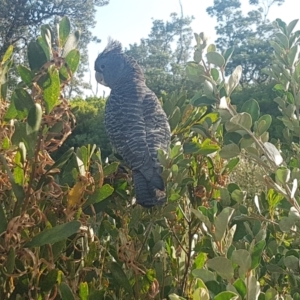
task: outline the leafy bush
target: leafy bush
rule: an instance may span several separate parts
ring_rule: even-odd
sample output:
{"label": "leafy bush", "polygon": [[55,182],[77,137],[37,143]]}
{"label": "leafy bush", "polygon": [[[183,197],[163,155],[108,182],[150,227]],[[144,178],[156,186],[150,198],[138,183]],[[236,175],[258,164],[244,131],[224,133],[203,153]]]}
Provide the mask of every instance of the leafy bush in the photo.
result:
{"label": "leafy bush", "polygon": [[[194,61],[187,64],[187,76],[202,89],[191,98],[184,92],[163,97],[163,106],[168,116],[173,136],[170,154],[159,151],[158,156],[164,168],[163,175],[167,187],[168,203],[162,207],[146,209],[134,204],[135,199],[130,170],[116,162],[109,164],[102,163],[99,149],[94,146],[81,146],[75,151],[71,148],[54,161],[49,154],[57,149],[70,133],[75,124],[69,103],[62,96],[62,90],[68,83],[78,64],[79,54],[75,48],[78,33],[70,34],[68,18],[63,18],[59,24],[58,45],[52,49],[50,26],[42,26],[41,36],[28,45],[29,67],[18,66],[21,80],[16,90],[6,92],[5,79],[12,61],[10,48],[1,62],[1,132],[0,207],[1,299],[172,299],[299,299],[299,214],[300,146],[295,140],[299,140],[300,72],[298,33],[293,33],[296,20],[287,25],[278,19],[275,41],[271,42],[275,50],[274,64],[266,72],[276,82],[275,89],[279,95],[275,100],[282,114],[280,118],[284,125],[284,143],[276,145],[269,142],[268,130],[273,118],[268,114],[261,115],[258,102],[253,99],[246,101],[238,112],[231,102],[231,96],[241,77],[241,68],[237,67],[227,80],[224,75],[226,65],[233,52],[231,48],[221,55],[213,45],[207,45],[204,34],[195,34],[196,42]],[[258,189],[239,186],[231,180],[236,173],[243,175],[237,168],[241,157],[254,162],[261,185]]]}

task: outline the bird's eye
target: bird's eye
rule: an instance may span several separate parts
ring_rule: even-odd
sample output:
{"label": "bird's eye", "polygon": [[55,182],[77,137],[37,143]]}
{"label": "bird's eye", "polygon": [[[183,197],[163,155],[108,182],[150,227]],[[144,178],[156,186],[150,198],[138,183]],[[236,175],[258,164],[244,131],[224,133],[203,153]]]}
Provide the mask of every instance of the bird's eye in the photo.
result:
{"label": "bird's eye", "polygon": [[102,64],[100,67],[102,69],[106,68],[104,67],[106,66]]}

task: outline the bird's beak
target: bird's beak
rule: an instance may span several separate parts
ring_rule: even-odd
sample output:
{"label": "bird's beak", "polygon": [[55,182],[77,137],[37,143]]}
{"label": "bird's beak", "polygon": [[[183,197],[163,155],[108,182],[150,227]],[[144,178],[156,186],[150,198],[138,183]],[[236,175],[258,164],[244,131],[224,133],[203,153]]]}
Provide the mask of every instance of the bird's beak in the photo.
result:
{"label": "bird's beak", "polygon": [[103,74],[99,72],[96,72],[95,75],[96,81],[101,84],[105,86],[107,86],[107,85],[104,80]]}

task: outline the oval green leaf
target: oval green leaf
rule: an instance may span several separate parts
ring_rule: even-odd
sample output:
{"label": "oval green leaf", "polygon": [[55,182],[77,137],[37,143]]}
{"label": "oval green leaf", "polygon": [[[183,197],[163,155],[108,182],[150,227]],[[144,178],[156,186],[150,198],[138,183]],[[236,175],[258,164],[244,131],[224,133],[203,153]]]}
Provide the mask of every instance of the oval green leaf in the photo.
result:
{"label": "oval green leaf", "polygon": [[75,220],[68,223],[62,224],[49,229],[46,229],[38,234],[32,238],[32,240],[26,243],[24,247],[39,247],[43,245],[49,244],[53,244],[60,241],[65,239],[79,231],[81,224],[79,221]]}

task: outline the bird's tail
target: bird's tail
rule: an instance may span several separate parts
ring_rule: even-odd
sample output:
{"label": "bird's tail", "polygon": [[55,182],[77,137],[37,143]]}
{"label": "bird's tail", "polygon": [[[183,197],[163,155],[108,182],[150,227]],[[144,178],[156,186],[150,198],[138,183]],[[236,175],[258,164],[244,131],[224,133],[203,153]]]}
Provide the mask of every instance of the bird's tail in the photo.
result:
{"label": "bird's tail", "polygon": [[159,184],[159,188],[155,187],[153,183],[158,182],[162,182],[162,180],[161,176],[157,173],[153,176],[159,176],[159,178],[151,180],[151,182],[146,180],[142,173],[137,170],[133,170],[133,179],[135,187],[137,203],[143,206],[148,208],[152,207],[156,205],[161,205],[165,203],[166,199],[166,194],[164,190],[164,186],[161,186],[161,184]]}

